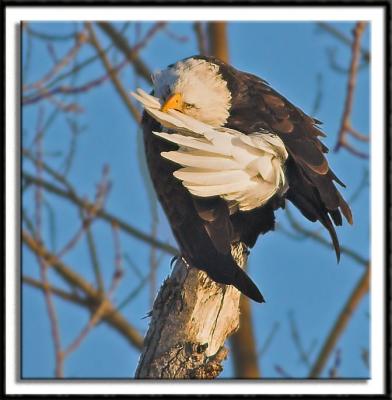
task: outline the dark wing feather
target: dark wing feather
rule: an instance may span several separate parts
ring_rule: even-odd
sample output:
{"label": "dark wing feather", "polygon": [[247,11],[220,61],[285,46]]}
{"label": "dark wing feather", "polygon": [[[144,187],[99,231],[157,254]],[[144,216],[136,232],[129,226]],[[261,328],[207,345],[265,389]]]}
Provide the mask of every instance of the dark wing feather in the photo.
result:
{"label": "dark wing feather", "polygon": [[197,213],[203,222],[204,227],[216,249],[223,254],[230,254],[231,248],[231,243],[234,238],[234,233],[227,204],[224,200],[218,197],[200,198],[193,197],[193,201]]}
{"label": "dark wing feather", "polygon": [[175,150],[176,146],[153,135],[151,131],[159,131],[163,128],[144,112],[142,121],[146,158],[152,180],[160,202],[169,220],[171,227],[180,247],[182,254],[190,266],[203,270],[216,282],[233,285],[243,293],[257,302],[263,302],[264,298],[257,287],[242,269],[235,262],[230,251],[230,245],[234,238],[233,227],[231,223],[227,205],[221,198],[197,199],[190,194],[180,181],[173,177],[173,172],[179,168],[176,164],[169,162],[160,155],[161,152]]}
{"label": "dark wing feather", "polygon": [[330,168],[324,154],[328,152],[328,148],[317,138],[324,135],[317,126],[318,121],[310,117],[270,87],[267,82],[251,74],[238,71],[227,65],[221,64],[220,71],[227,81],[232,94],[232,102],[230,116],[227,122],[227,127],[235,129],[245,133],[250,133],[264,129],[277,134],[283,141],[289,154],[286,164],[286,175],[288,179],[289,188],[285,196],[298,207],[305,217],[313,221],[319,220],[329,232],[338,258],[340,251],[334,225],[342,225],[341,212],[350,224],[352,224],[352,215],[349,207],[334,185],[334,181],[344,186]]}

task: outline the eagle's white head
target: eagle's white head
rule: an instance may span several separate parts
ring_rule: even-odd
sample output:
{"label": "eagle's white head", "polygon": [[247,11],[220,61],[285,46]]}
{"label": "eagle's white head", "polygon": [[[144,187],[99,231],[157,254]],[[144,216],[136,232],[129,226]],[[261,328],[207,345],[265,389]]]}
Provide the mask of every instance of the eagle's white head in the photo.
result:
{"label": "eagle's white head", "polygon": [[159,97],[163,102],[162,111],[166,111],[170,109],[176,109],[196,119],[214,127],[218,127],[224,125],[228,118],[231,102],[231,94],[227,86],[227,83],[219,72],[219,68],[216,64],[200,59],[191,58],[178,62],[166,69],[153,74],[154,92],[155,96]]}

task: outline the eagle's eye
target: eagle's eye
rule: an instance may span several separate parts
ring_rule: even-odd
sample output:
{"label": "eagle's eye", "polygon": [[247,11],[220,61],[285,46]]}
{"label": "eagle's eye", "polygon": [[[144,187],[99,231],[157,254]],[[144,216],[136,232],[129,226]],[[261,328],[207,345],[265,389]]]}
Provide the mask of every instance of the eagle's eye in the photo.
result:
{"label": "eagle's eye", "polygon": [[184,103],[184,107],[187,111],[188,110],[196,108],[195,104],[188,103]]}

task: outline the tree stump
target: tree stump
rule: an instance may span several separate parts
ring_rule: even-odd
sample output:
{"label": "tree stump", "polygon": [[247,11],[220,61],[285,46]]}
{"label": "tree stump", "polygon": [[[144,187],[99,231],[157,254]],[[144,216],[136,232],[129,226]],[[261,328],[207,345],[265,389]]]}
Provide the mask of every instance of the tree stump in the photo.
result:
{"label": "tree stump", "polygon": [[[215,283],[203,271],[189,267],[183,259],[178,259],[171,274],[164,282],[155,300],[151,314],[151,322],[144,341],[144,346],[134,378],[143,379],[212,379],[217,377],[223,369],[222,364],[229,351],[224,347],[225,340],[239,328],[239,302],[241,293],[233,286]],[[245,245],[241,243],[234,243],[232,247],[232,254],[238,264],[241,268],[245,268],[248,251]]]}

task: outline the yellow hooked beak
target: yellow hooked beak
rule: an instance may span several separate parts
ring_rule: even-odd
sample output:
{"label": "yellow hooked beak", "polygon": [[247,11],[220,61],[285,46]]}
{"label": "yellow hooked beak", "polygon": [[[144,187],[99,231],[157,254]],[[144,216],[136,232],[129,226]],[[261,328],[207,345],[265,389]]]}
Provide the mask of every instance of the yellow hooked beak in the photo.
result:
{"label": "yellow hooked beak", "polygon": [[174,93],[167,99],[161,108],[161,112],[166,112],[171,109],[176,109],[174,110],[182,111],[183,109],[183,102],[182,95],[179,93]]}

